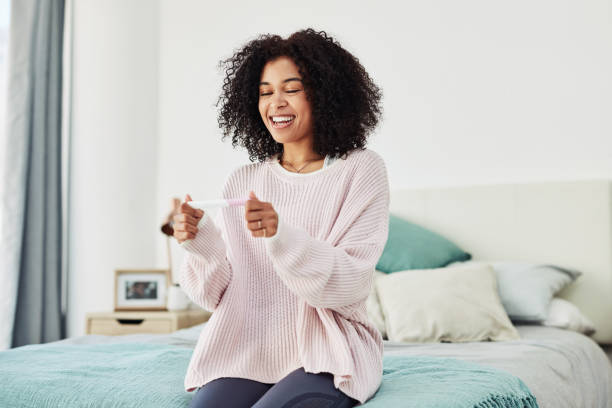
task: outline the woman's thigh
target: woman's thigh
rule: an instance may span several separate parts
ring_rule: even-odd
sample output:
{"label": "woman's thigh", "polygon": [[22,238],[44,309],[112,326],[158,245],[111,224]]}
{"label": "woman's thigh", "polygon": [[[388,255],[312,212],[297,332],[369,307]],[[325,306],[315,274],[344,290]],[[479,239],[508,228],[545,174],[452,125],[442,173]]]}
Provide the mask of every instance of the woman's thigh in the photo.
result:
{"label": "woman's thigh", "polygon": [[306,373],[303,368],[294,371],[270,388],[257,402],[252,408],[348,408],[354,406],[359,402],[349,397],[339,390],[335,388],[332,374],[326,373],[312,374],[314,373]]}
{"label": "woman's thigh", "polygon": [[217,407],[232,408],[249,408],[271,388],[273,384],[267,384],[251,380],[239,378],[219,378],[208,383],[199,389],[195,394],[190,403],[190,408],[213,408]]}

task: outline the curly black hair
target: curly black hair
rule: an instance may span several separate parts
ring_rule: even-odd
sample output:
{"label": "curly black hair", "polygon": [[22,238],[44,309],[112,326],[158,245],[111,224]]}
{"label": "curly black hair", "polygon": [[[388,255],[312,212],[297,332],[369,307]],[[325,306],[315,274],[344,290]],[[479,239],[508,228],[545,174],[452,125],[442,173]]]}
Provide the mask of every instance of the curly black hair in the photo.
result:
{"label": "curly black hair", "polygon": [[283,144],[275,141],[263,122],[258,109],[260,76],[266,63],[282,56],[289,57],[298,67],[313,116],[314,151],[322,156],[339,157],[356,148],[365,149],[367,137],[376,126],[382,114],[381,100],[383,92],[374,83],[358,59],[342,47],[324,31],[319,31],[310,28],[293,33],[286,40],[277,35],[264,34],[249,42],[227,59],[219,61],[219,66],[225,73],[221,94],[215,106],[220,105],[218,123],[223,132],[222,140],[231,135],[233,148],[239,145],[247,149],[251,161],[264,161],[272,155],[283,151]]}

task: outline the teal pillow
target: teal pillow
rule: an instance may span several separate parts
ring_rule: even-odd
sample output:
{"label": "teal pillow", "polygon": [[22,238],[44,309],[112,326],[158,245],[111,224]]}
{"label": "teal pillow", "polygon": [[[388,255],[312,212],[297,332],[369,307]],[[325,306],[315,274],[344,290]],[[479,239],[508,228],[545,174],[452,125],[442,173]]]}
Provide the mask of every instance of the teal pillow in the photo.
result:
{"label": "teal pillow", "polygon": [[426,269],[443,267],[452,262],[470,260],[472,255],[464,251],[452,242],[442,236],[394,215],[390,213],[388,238],[385,247],[377,265],[375,269],[388,273],[411,269]]}

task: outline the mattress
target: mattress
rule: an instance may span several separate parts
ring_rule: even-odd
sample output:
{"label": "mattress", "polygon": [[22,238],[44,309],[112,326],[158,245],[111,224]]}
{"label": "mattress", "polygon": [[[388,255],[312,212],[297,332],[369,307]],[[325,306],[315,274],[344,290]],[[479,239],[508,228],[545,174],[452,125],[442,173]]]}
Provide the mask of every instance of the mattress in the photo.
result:
{"label": "mattress", "polygon": [[[541,326],[517,326],[521,340],[503,342],[453,343],[429,343],[409,344],[384,341],[384,355],[431,356],[454,358],[484,365],[505,371],[520,378],[535,396],[540,408],[612,408],[612,365],[603,350],[590,338],[576,332]],[[170,334],[144,334],[117,336],[88,335],[63,340],[55,343],[82,344],[141,342],[164,344],[193,348],[204,324],[177,331]]]}
{"label": "mattress", "polygon": [[612,408],[612,365],[603,350],[591,339],[576,332],[541,326],[516,326],[521,336],[520,340],[504,342],[408,344],[385,342],[385,355],[425,355],[451,357],[476,363],[503,370],[520,378],[535,396],[540,408]]}

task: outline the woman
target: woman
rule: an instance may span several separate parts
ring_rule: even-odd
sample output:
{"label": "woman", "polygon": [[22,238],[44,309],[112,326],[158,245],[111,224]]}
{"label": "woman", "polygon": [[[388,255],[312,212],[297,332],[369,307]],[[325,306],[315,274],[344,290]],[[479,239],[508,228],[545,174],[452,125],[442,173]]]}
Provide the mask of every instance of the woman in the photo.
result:
{"label": "woman", "polygon": [[239,167],[224,181],[223,198],[249,197],[244,210],[240,206],[220,209],[215,222],[202,211],[190,208],[188,195],[174,221],[175,237],[187,251],[180,275],[180,285],[195,303],[214,312],[201,334],[185,378],[186,391],[198,389],[191,407],[351,407],[372,397],[382,380],[382,338],[366,316],[365,302],[372,286],[374,270],[387,239],[389,195],[386,167],[378,154],[365,148],[366,138],[379,121],[381,92],[357,60],[324,32],[308,29],[284,38],[267,34],[251,41],[227,60],[219,120],[225,138],[231,134],[233,144],[247,148],[250,158],[259,162]]}

